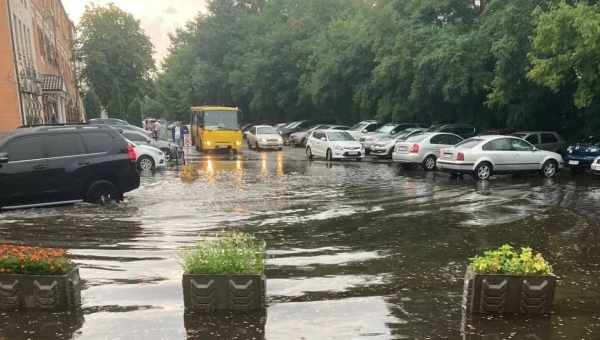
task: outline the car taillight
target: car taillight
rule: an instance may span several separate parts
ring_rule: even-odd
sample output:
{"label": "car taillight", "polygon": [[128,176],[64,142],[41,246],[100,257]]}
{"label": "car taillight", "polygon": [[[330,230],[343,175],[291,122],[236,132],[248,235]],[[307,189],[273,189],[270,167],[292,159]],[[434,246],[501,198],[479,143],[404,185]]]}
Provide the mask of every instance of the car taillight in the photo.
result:
{"label": "car taillight", "polygon": [[128,146],[127,150],[128,156],[130,160],[135,161],[137,160],[137,155],[135,150],[135,146],[131,144],[128,144]]}
{"label": "car taillight", "polygon": [[460,152],[457,155],[457,161],[464,161],[465,157],[464,158],[464,153]]}
{"label": "car taillight", "polygon": [[418,153],[420,148],[419,144],[413,144],[410,149],[409,152],[412,153]]}

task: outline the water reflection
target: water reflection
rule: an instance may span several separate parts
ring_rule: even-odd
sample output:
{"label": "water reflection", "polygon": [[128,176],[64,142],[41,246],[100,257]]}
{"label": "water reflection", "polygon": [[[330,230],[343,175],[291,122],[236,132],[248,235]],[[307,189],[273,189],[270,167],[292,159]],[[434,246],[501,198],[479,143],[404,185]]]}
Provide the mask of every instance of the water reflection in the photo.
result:
{"label": "water reflection", "polygon": [[0,339],[15,340],[45,339],[52,340],[65,340],[72,339],[84,323],[84,315],[80,312],[58,313],[13,311],[15,312],[8,312],[0,313]]}
{"label": "water reflection", "polygon": [[513,339],[536,340],[547,340],[553,338],[551,316],[542,316],[530,318],[515,316],[510,316],[504,317],[498,316],[494,317],[490,316],[486,317],[482,316],[467,316],[463,314],[463,318],[461,322],[461,328],[462,340],[494,340]]}
{"label": "water reflection", "polygon": [[265,339],[265,333],[266,315],[262,314],[247,314],[239,313],[235,314],[225,313],[210,315],[195,313],[185,313],[184,318],[184,322],[188,340],[219,340],[226,339],[261,340]]}

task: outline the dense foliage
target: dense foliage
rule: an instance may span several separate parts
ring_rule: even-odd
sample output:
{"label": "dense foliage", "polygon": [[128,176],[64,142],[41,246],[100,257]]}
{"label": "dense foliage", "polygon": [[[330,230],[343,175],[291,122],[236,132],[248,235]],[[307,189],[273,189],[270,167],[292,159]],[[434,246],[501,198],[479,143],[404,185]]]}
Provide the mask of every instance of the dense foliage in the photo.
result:
{"label": "dense foliage", "polygon": [[552,275],[552,268],[543,257],[540,253],[534,254],[532,248],[521,248],[520,252],[516,250],[510,245],[504,245],[497,249],[485,251],[483,256],[477,256],[471,259],[471,266],[475,272],[483,274],[503,274],[526,275]]}
{"label": "dense foliage", "polygon": [[160,100],[170,118],[189,119],[189,106],[203,104],[238,105],[244,112],[244,120],[276,122],[304,118],[350,123],[363,118],[375,117],[386,120],[417,121],[422,123],[462,121],[475,124],[482,128],[551,129],[571,135],[575,133],[590,133],[600,128],[600,115],[594,113],[600,101],[598,97],[600,62],[598,44],[600,36],[600,8],[593,1],[523,0],[210,0],[206,15],[200,15],[171,37],[172,45],[157,81]]}
{"label": "dense foliage", "polygon": [[70,259],[68,258],[65,250],[24,246],[8,245],[0,245],[0,273],[26,274],[43,275],[60,275],[69,272],[74,266]]}
{"label": "dense foliage", "polygon": [[264,272],[265,254],[265,243],[257,240],[252,236],[242,233],[231,232],[218,235],[216,238],[207,239],[200,241],[193,247],[184,250],[182,255],[184,272],[187,274],[261,274]]}
{"label": "dense foliage", "polygon": [[129,108],[132,103],[152,91],[152,76],[155,71],[155,65],[152,55],[153,47],[150,41],[141,28],[139,22],[130,14],[120,9],[113,4],[105,6],[87,6],[78,26],[78,37],[76,49],[76,54],[78,61],[82,66],[81,76],[86,89],[84,100],[88,117],[95,117],[99,115],[98,109],[105,109],[110,116],[117,118],[128,119],[133,122],[141,122],[141,115],[134,114]]}

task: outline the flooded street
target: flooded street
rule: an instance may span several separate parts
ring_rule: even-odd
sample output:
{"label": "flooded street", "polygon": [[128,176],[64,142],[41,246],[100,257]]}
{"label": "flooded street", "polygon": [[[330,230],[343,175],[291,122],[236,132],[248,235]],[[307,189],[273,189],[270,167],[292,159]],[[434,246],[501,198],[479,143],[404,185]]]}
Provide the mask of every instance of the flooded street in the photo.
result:
{"label": "flooded street", "polygon": [[[600,339],[600,179],[587,175],[572,178],[566,171],[553,181],[535,176],[503,176],[481,184],[468,177],[453,180],[443,173],[425,173],[420,170],[401,170],[389,163],[306,162],[301,149],[280,152],[250,153],[243,159],[204,158],[194,165],[197,178],[181,178],[177,167],[143,177],[141,188],[127,195],[125,203],[108,206],[81,205],[32,210],[7,211],[0,213],[0,240],[10,242],[67,248],[81,268],[83,308],[81,314],[1,314],[0,319],[0,339],[336,339]],[[202,236],[223,230],[243,230],[267,241],[267,316],[184,317],[179,251]],[[560,278],[553,315],[529,320],[463,320],[461,309],[463,278],[468,258],[504,243],[531,247],[544,253]]]}

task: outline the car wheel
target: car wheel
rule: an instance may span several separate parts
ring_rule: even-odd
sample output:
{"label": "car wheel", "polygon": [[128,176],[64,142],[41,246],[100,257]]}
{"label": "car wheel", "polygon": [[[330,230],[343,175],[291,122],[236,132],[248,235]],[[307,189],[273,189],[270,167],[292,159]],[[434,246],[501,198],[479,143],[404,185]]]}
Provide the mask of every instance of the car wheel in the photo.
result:
{"label": "car wheel", "polygon": [[551,178],[555,176],[558,172],[558,165],[556,161],[552,160],[547,160],[544,164],[541,170],[542,177],[543,176],[547,178]]}
{"label": "car wheel", "polygon": [[155,167],[155,163],[153,159],[151,157],[144,155],[143,155],[138,158],[137,162],[137,166],[140,171],[154,171]]}
{"label": "car wheel", "polygon": [[425,171],[431,171],[435,170],[436,166],[436,157],[431,155],[427,157],[426,157],[422,164]]}
{"label": "car wheel", "polygon": [[492,165],[488,162],[482,162],[476,167],[475,172],[475,177],[480,180],[487,180],[491,177],[492,173]]}
{"label": "car wheel", "polygon": [[312,151],[310,147],[307,147],[306,150],[306,155],[308,160],[313,160],[314,156],[313,157]]}
{"label": "car wheel", "polygon": [[90,203],[103,204],[118,200],[122,198],[122,194],[118,190],[116,186],[111,182],[107,180],[99,180],[92,183],[89,187],[86,196],[85,201]]}
{"label": "car wheel", "polygon": [[332,156],[332,152],[331,149],[328,149],[326,152],[326,161],[331,161],[333,160]]}

